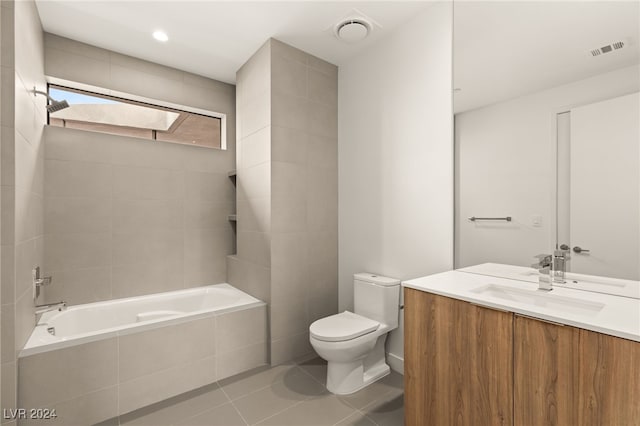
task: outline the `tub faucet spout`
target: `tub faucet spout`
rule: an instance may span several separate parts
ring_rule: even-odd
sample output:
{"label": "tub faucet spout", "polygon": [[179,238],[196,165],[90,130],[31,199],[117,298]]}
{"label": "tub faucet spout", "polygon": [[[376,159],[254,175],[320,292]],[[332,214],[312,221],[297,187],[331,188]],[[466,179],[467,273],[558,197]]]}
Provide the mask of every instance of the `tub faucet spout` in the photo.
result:
{"label": "tub faucet spout", "polygon": [[35,305],[36,311],[35,309],[36,320],[36,324],[38,321],[40,316],[45,313],[51,311],[56,310],[61,311],[65,310],[67,306],[65,300],[60,302],[51,303],[49,304]]}

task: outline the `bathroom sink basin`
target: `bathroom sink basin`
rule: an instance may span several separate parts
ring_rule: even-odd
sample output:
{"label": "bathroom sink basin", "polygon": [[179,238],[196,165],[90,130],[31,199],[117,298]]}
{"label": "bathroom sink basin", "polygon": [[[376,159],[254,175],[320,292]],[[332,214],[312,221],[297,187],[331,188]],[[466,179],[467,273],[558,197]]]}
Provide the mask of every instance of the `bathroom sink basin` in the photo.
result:
{"label": "bathroom sink basin", "polygon": [[[585,291],[593,292],[630,298],[640,299],[640,281],[627,279],[581,274],[567,271],[564,283],[553,282],[553,287],[562,287]],[[538,283],[538,270],[531,268],[512,265],[489,263],[486,263],[458,269],[458,271],[507,279],[530,282],[531,283]]]}
{"label": "bathroom sink basin", "polygon": [[471,292],[489,297],[537,307],[557,310],[561,312],[585,315],[593,315],[600,311],[605,305],[597,302],[587,301],[569,297],[554,295],[553,292],[549,293],[536,290],[521,289],[493,284],[490,284],[472,289]]}

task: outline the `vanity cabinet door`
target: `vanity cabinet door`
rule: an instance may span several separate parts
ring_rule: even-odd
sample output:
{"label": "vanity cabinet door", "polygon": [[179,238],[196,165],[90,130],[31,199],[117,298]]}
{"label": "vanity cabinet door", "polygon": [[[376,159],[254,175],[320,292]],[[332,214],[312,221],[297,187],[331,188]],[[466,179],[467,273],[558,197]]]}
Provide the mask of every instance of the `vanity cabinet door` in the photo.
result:
{"label": "vanity cabinet door", "polygon": [[578,420],[577,424],[586,426],[607,425],[621,425],[640,426],[640,343],[586,330],[580,330],[579,353],[579,393]]}
{"label": "vanity cabinet door", "polygon": [[610,425],[640,426],[640,343],[586,330],[546,322],[516,315],[514,329],[514,426]]}
{"label": "vanity cabinet door", "polygon": [[457,300],[411,289],[405,287],[405,426],[426,426],[459,425],[480,426],[513,425],[513,390],[512,386],[513,370],[513,314],[481,307]]}
{"label": "vanity cabinet door", "polygon": [[554,426],[579,425],[576,394],[579,381],[577,364],[578,360],[579,329],[541,321],[516,315],[514,329],[514,426]]}

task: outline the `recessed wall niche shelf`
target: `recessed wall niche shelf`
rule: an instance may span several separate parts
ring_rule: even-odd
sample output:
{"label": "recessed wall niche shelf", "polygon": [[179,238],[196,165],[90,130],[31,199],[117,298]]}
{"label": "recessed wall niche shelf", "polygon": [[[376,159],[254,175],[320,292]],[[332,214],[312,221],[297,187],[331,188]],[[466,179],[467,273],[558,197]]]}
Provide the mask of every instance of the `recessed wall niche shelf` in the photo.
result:
{"label": "recessed wall niche shelf", "polygon": [[[228,176],[229,178],[232,182],[235,188],[236,184],[236,178],[237,174],[236,170],[232,170],[228,172]],[[231,214],[227,216],[228,220],[234,223],[234,225],[237,220],[237,215],[235,214]]]}
{"label": "recessed wall niche shelf", "polygon": [[[228,214],[227,218],[228,222],[229,222],[234,234],[234,238],[233,251],[237,253],[237,214],[238,213]],[[236,169],[228,171],[227,175],[233,186],[236,190],[237,183],[236,179],[237,175],[237,171]],[[237,213],[237,204],[235,202],[235,196],[234,198],[234,209]]]}

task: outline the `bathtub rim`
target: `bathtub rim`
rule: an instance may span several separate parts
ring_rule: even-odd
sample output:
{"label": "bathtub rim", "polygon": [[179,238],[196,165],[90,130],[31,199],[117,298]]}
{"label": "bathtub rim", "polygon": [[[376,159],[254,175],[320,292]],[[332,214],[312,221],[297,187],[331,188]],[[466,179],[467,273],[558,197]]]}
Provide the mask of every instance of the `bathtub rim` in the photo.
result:
{"label": "bathtub rim", "polygon": [[[29,338],[18,355],[18,359],[47,352],[111,338],[133,334],[210,317],[218,316],[233,312],[267,305],[267,303],[254,297],[243,291],[227,283],[210,285],[130,297],[70,306],[66,309],[72,310],[78,307],[88,307],[122,303],[139,300],[155,296],[168,296],[172,294],[184,294],[201,292],[205,289],[218,287],[223,288],[229,288],[244,294],[250,299],[249,303],[231,306],[221,309],[203,309],[173,316],[161,318],[140,323],[132,323],[104,329],[94,332],[80,333],[67,338],[46,342],[51,337],[47,331],[47,320],[59,312],[48,312],[43,315],[35,326]],[[37,339],[39,335],[45,342],[35,340],[30,347],[33,338]]]}

